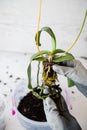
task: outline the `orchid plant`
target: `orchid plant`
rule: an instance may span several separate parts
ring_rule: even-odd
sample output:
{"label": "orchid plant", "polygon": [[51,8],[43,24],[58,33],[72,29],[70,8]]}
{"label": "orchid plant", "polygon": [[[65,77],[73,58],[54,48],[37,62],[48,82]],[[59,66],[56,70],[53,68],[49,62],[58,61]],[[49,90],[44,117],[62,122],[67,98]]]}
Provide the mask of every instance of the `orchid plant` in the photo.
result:
{"label": "orchid plant", "polygon": [[[67,60],[71,60],[75,59],[73,55],[70,52],[69,54],[70,49],[74,46],[79,38],[80,35],[83,29],[85,22],[87,14],[87,11],[86,11],[84,19],[82,25],[78,34],[75,40],[71,46],[70,48],[65,51],[61,49],[57,49],[56,46],[57,42],[56,44],[56,39],[55,35],[53,31],[50,27],[44,27],[36,33],[35,38],[36,44],[38,47],[38,49],[40,45],[41,47],[41,43],[40,40],[41,34],[43,31],[47,33],[48,33],[51,38],[52,42],[52,50],[48,51],[50,50],[41,50],[40,52],[40,50],[36,53],[31,56],[29,65],[27,70],[28,78],[28,87],[33,93],[36,97],[40,99],[44,99],[49,96],[55,97],[59,97],[61,93],[61,91],[62,91],[60,86],[59,86],[57,73],[52,69],[52,65],[55,64],[62,64],[60,63]],[[37,61],[38,62],[37,77],[37,85],[33,87],[31,79],[32,70],[31,66],[33,61]],[[40,66],[41,62],[42,64],[43,71],[42,74],[42,82],[40,85],[39,80]],[[74,83],[70,78],[66,78],[68,79],[68,86],[70,87],[74,85]],[[46,88],[46,86],[49,90],[49,92],[48,93],[44,93],[44,91]]]}
{"label": "orchid plant", "polygon": [[[69,60],[73,60],[74,58],[74,56],[70,53],[69,52],[73,47],[76,43],[79,38],[84,26],[86,20],[87,14],[87,9],[85,15],[85,16],[83,21],[79,32],[76,38],[70,47],[65,51],[61,49],[57,49],[56,46],[57,42],[56,44],[56,38],[54,33],[50,27],[43,27],[41,30],[37,31],[35,38],[36,43],[38,50],[39,51],[31,56],[29,65],[27,69],[28,79],[28,87],[33,93],[36,97],[40,99],[44,99],[49,96],[51,96],[55,98],[60,96],[62,90],[60,86],[59,86],[57,73],[53,71],[52,66],[54,64],[60,64],[64,61]],[[52,50],[48,51],[50,50],[44,50],[40,51],[39,46],[41,46],[40,40],[41,34],[43,31],[47,32],[50,36],[52,40]],[[31,74],[32,76],[32,63],[33,61],[37,61],[38,62],[37,77],[36,76],[37,81],[37,85],[35,86],[32,85]],[[40,69],[41,65],[40,67],[41,62],[43,66],[42,69],[43,67],[42,78],[42,82],[40,85],[39,80]],[[14,108],[14,102],[12,97],[12,115],[15,115],[16,112]],[[68,86],[70,87],[74,85],[74,83],[71,79],[67,78],[68,80]],[[48,86],[48,93],[44,93],[44,90],[47,89]]]}

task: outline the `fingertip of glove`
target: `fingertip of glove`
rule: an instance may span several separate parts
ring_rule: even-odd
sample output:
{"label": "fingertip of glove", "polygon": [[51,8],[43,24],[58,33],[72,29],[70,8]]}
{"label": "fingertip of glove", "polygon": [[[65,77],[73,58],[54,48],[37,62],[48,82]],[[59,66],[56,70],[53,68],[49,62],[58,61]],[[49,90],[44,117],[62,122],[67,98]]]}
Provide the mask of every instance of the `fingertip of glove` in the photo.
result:
{"label": "fingertip of glove", "polygon": [[51,103],[52,99],[49,97],[47,97],[44,101],[44,103],[48,105],[49,104]]}
{"label": "fingertip of glove", "polygon": [[49,97],[47,97],[44,101],[43,99],[44,109],[46,113],[49,111],[49,107],[51,102],[51,98]]}
{"label": "fingertip of glove", "polygon": [[55,102],[49,97],[47,97],[44,102],[47,107],[55,106]]}
{"label": "fingertip of glove", "polygon": [[52,68],[55,72],[58,68],[58,65],[53,65]]}

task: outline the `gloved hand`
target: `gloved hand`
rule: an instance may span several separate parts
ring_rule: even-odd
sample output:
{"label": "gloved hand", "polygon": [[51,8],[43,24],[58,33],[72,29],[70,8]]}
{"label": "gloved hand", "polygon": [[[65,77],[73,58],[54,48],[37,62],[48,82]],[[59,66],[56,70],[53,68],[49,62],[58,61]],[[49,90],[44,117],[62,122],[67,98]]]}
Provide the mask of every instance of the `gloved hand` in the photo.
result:
{"label": "gloved hand", "polygon": [[68,77],[73,80],[80,91],[86,96],[87,96],[87,69],[82,65],[80,61],[76,60],[72,60],[68,61],[61,62],[61,64],[59,65],[57,64],[53,65],[53,70],[57,72],[57,73],[65,76]]}
{"label": "gloved hand", "polygon": [[67,106],[63,97],[62,96],[57,100],[57,104],[55,104],[55,102],[49,97],[44,100],[44,110],[46,115],[47,121],[49,125],[52,129],[53,130],[81,130],[81,128],[77,121],[69,112]]}

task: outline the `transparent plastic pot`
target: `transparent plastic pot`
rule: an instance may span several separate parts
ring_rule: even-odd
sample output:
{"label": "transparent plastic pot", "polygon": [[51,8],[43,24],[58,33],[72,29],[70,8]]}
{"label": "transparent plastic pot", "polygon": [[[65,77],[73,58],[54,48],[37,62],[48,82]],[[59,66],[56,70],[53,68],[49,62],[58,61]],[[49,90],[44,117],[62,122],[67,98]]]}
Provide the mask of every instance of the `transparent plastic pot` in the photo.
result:
{"label": "transparent plastic pot", "polygon": [[27,118],[20,113],[17,108],[20,101],[29,91],[30,90],[26,87],[27,85],[22,83],[21,85],[16,88],[13,94],[13,101],[12,99],[16,112],[17,116],[19,120],[22,125],[22,126],[26,128],[26,130],[52,130],[49,126],[47,122],[42,122],[34,121],[30,119]]}
{"label": "transparent plastic pot", "polygon": [[6,127],[5,120],[5,114],[6,110],[5,112],[6,108],[5,99],[3,95],[1,93],[0,96],[0,130],[5,130],[5,125]]}

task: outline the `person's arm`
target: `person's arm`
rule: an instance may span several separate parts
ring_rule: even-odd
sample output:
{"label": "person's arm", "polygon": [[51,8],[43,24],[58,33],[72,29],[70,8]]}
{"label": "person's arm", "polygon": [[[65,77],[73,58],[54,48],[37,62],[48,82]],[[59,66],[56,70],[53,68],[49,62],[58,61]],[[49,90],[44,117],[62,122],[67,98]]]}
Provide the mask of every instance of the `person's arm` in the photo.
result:
{"label": "person's arm", "polygon": [[69,60],[71,61],[66,61],[62,62],[59,66],[58,64],[53,65],[53,70],[57,72],[57,73],[65,76],[68,77],[73,80],[78,89],[87,97],[87,69],[82,65],[80,61],[76,60]]}
{"label": "person's arm", "polygon": [[46,115],[47,121],[49,125],[52,129],[53,130],[82,130],[76,119],[69,113],[67,106],[63,97],[61,96],[60,96],[57,101],[57,104],[55,104],[55,102],[49,97],[44,100],[44,110]]}

